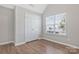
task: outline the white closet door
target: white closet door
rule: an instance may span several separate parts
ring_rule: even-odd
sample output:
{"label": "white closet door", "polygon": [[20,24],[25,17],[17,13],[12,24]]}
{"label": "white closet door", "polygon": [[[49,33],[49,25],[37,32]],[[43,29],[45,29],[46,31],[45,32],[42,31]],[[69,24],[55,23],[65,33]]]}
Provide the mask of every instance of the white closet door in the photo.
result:
{"label": "white closet door", "polygon": [[26,42],[33,41],[31,40],[35,40],[39,37],[41,30],[41,19],[39,15],[31,13],[26,13],[25,18],[25,38]]}
{"label": "white closet door", "polygon": [[29,19],[28,15],[29,15],[27,11],[25,14],[25,41],[28,42],[29,40],[29,36],[28,38],[29,34]]}

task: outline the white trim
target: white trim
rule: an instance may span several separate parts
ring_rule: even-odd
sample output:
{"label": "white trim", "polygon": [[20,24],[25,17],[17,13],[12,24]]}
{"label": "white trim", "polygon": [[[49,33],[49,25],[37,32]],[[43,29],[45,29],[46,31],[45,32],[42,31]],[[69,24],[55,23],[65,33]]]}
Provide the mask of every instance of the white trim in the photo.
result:
{"label": "white trim", "polygon": [[27,43],[25,42],[21,42],[19,43],[15,43],[15,46],[17,46]]}
{"label": "white trim", "polygon": [[6,45],[4,44],[14,43],[14,41],[8,41],[10,42],[6,42],[0,43],[0,45]]}
{"label": "white trim", "polygon": [[42,37],[41,39],[47,40],[53,42],[54,42],[65,45],[70,47],[79,49],[79,47],[77,46],[66,43],[56,41],[48,38]]}

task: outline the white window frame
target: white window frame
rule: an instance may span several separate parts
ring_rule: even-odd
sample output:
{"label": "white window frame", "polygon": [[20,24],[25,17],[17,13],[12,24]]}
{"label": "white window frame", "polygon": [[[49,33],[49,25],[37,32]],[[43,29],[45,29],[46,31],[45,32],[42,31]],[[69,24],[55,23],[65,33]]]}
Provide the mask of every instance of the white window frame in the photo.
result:
{"label": "white window frame", "polygon": [[53,15],[54,17],[54,33],[49,33],[49,31],[47,29],[47,18],[51,16],[46,17],[46,33],[49,34],[59,35],[63,35],[66,36],[66,13],[62,13],[60,14],[56,14],[59,15],[64,14],[65,22],[65,29],[64,33],[59,34],[55,33],[55,16],[57,15]]}

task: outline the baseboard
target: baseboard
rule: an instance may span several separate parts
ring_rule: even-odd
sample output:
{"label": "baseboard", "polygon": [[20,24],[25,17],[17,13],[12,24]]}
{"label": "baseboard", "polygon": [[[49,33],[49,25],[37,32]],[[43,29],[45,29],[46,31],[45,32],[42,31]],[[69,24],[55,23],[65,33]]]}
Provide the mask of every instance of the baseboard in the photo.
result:
{"label": "baseboard", "polygon": [[53,42],[54,42],[65,45],[66,46],[68,46],[74,48],[79,49],[79,47],[74,45],[69,44],[60,42],[50,39],[43,37],[44,38],[40,38],[46,40]]}
{"label": "baseboard", "polygon": [[7,41],[9,42],[4,42],[0,43],[0,45],[11,44],[9,43],[14,43],[14,41]]}
{"label": "baseboard", "polygon": [[15,43],[15,46],[17,46],[27,43],[25,42],[21,42],[19,43]]}
{"label": "baseboard", "polygon": [[[32,40],[27,42],[25,41],[26,42],[15,43],[15,46],[17,46],[27,43],[32,42],[37,40],[35,39],[36,40]],[[41,38],[36,39],[39,40]]]}

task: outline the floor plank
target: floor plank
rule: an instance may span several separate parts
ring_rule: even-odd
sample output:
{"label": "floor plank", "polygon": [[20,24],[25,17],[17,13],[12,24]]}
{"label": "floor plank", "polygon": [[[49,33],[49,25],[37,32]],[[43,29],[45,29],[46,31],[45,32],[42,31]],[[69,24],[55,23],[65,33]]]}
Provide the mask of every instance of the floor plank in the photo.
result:
{"label": "floor plank", "polygon": [[31,41],[33,42],[26,43],[22,45],[18,46],[15,47],[13,43],[9,44],[3,45],[0,46],[0,54],[66,54],[71,53],[69,54],[74,53],[79,53],[79,49],[70,48],[70,46],[68,49],[68,46],[65,46],[57,43],[51,42],[41,39],[42,40]]}

